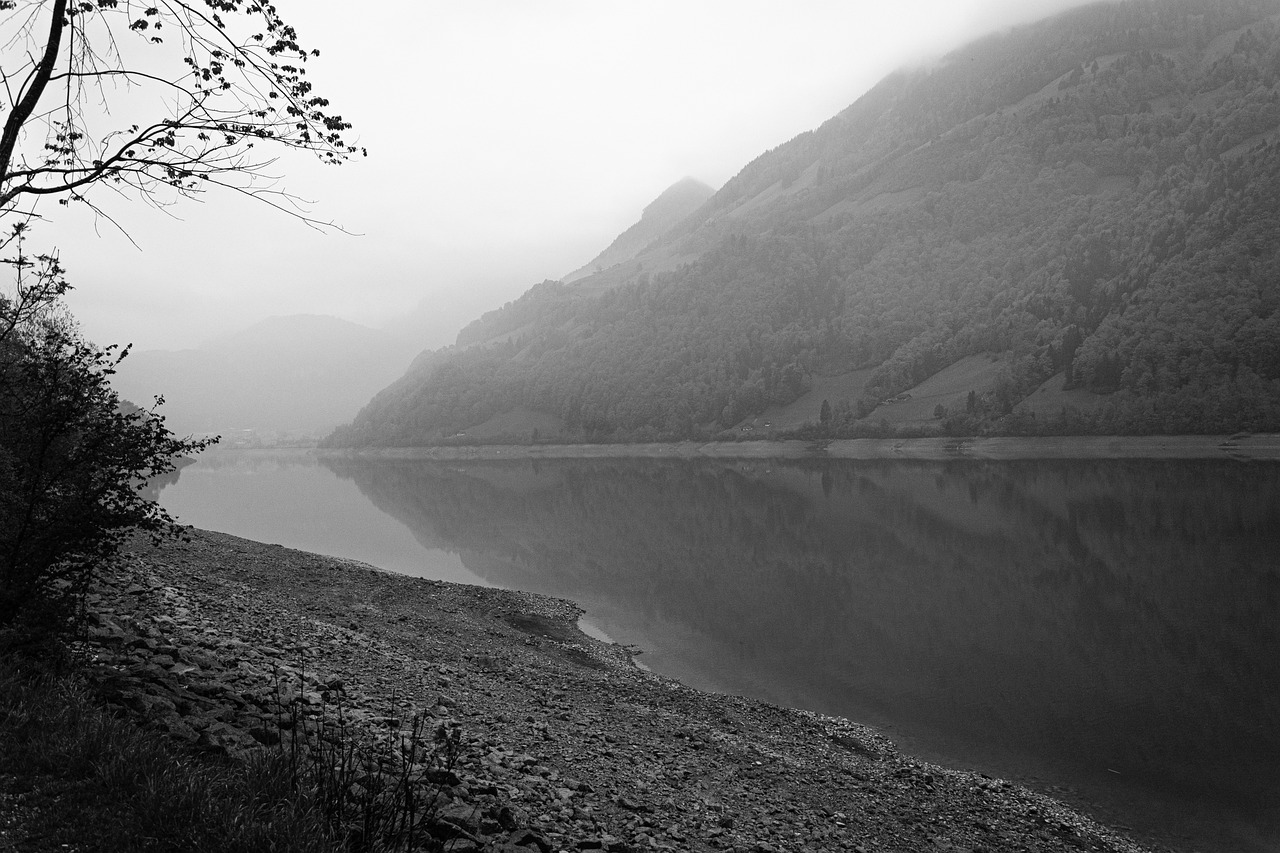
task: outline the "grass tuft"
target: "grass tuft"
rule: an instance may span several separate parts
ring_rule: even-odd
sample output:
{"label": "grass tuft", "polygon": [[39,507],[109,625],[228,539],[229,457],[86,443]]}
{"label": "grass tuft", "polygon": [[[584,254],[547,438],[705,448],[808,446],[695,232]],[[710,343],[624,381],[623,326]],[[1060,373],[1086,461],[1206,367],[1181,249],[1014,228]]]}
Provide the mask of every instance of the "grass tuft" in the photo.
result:
{"label": "grass tuft", "polygon": [[288,737],[275,749],[256,750],[240,761],[198,754],[101,707],[87,688],[70,672],[33,671],[0,657],[0,848],[10,844],[29,853],[84,851],[182,851],[186,853],[256,853],[260,851],[378,853],[403,850],[441,850],[458,831],[434,818],[446,802],[461,739],[456,725],[428,729],[427,717],[415,716],[404,730],[373,735],[349,725],[342,703],[311,709],[296,701],[287,704],[291,733],[311,731],[312,737]]}

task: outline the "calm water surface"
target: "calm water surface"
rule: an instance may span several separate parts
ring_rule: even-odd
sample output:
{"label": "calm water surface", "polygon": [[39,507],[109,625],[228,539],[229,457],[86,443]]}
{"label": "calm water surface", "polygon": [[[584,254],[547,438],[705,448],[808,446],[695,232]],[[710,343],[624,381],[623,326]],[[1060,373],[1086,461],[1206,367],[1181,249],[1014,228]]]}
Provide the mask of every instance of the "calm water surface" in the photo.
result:
{"label": "calm water surface", "polygon": [[158,501],[181,522],[268,543],[363,561],[386,569],[410,575],[480,585],[491,585],[465,567],[456,551],[432,544],[374,504],[353,482],[340,478],[310,455],[300,451],[213,451],[203,453],[195,464],[183,468],[174,483],[162,484]]}
{"label": "calm water surface", "polygon": [[328,459],[258,453],[208,455],[161,492],[161,502],[184,522],[288,546],[355,558],[406,573],[537,591],[575,599],[611,638],[643,647],[646,665],[697,686],[843,715],[879,726],[908,752],[1022,781],[1088,807],[1093,814],[1184,850],[1280,851],[1280,465],[1230,462],[787,462],[703,460],[578,460],[473,462]]}

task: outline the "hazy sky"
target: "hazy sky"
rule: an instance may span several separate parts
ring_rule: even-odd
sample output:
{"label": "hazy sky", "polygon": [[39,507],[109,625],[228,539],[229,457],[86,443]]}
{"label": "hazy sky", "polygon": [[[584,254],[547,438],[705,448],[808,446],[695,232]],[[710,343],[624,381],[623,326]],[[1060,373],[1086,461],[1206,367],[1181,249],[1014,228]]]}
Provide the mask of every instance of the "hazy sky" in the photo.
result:
{"label": "hazy sky", "polygon": [[435,329],[422,338],[424,347],[446,344],[463,324],[545,278],[557,278],[589,260],[637,218],[642,207],[686,174],[718,187],[756,156],[835,115],[895,67],[942,54],[986,32],[1083,3],[1079,0],[638,0],[629,3],[606,0],[390,0],[371,6],[326,0],[277,0],[281,12],[322,56],[308,66],[316,86],[354,126],[369,158],[331,169],[291,155],[278,163],[287,189],[314,202],[310,212],[361,236],[316,233],[290,218],[242,198],[213,195],[162,214],[125,200],[99,199],[139,245],[136,249],[111,225],[52,205],[44,211],[58,222],[40,230],[56,238],[76,289],[70,301],[87,334],[98,342],[131,341],[140,349],[188,347],[275,313],[328,313],[378,327],[427,306]]}

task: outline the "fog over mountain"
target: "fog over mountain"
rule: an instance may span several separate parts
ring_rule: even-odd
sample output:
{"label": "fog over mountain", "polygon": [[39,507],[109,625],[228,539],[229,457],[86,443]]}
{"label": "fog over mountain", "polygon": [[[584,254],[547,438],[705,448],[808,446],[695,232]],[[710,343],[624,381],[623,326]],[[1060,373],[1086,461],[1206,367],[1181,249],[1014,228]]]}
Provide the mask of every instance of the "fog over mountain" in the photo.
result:
{"label": "fog over mountain", "polygon": [[695,211],[716,192],[713,188],[694,178],[686,177],[670,187],[644,209],[640,220],[616,238],[609,246],[586,265],[563,277],[562,281],[569,283],[633,259],[652,243]]}
{"label": "fog over mountain", "polygon": [[[225,445],[296,443],[317,439],[352,418],[368,398],[403,372],[403,366],[420,348],[420,340],[440,334],[439,322],[428,303],[378,330],[331,316],[303,314],[270,317],[247,328],[188,349],[132,351],[120,365],[112,385],[126,398],[148,406],[157,394],[166,398],[161,410],[170,428],[179,434],[223,433]],[[685,177],[645,207],[640,219],[584,268],[609,267],[631,259],[703,203],[715,190],[695,179]],[[459,340],[492,336],[485,326],[486,314],[458,334]],[[510,320],[510,312],[501,314],[501,323]]]}
{"label": "fog over mountain", "polygon": [[123,397],[148,406],[155,395],[164,395],[162,411],[170,428],[178,434],[219,433],[230,443],[318,437],[349,418],[367,396],[395,376],[414,349],[412,341],[330,316],[300,314],[267,318],[244,330],[187,350],[156,350],[133,352],[121,363],[112,384]]}
{"label": "fog over mountain", "polygon": [[825,120],[901,64],[935,57],[983,33],[1088,0],[915,0],[893,3],[810,0],[789,4],[760,0],[649,0],[643,3],[429,3],[389,0],[378,16],[360,16],[337,4],[298,0],[277,5],[290,24],[323,54],[309,71],[316,86],[349,121],[369,156],[347,168],[331,169],[285,154],[271,171],[308,214],[346,230],[320,232],[236,193],[208,193],[203,204],[157,209],[112,200],[99,216],[82,205],[63,209],[38,228],[41,246],[60,247],[74,287],[68,302],[88,337],[102,344],[133,342],[141,349],[183,349],[273,315],[325,313],[379,329],[427,305],[421,348],[446,345],[469,320],[517,296],[530,284],[582,266],[634,221],[639,210],[675,179],[690,174],[718,188],[757,153]]}
{"label": "fog over mountain", "polygon": [[464,438],[636,440],[722,436],[810,421],[819,434],[1003,431],[1206,432],[1280,428],[1280,147],[1280,3],[1273,0],[1131,0],[1086,7],[981,40],[935,63],[894,73],[833,119],[756,158],[697,210],[629,260],[568,282],[545,282],[469,327],[455,348],[424,354],[331,440],[340,444],[419,444]]}

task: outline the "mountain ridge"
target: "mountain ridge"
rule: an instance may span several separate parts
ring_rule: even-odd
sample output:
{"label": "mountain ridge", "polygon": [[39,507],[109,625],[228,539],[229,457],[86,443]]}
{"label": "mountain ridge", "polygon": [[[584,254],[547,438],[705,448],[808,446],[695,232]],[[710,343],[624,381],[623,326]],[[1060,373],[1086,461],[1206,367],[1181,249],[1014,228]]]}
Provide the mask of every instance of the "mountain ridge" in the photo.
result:
{"label": "mountain ridge", "polygon": [[[896,428],[925,432],[1222,432],[1280,426],[1280,253],[1269,235],[1280,232],[1280,25],[1280,4],[1267,0],[1131,0],[1085,7],[981,39],[928,68],[897,71],[830,120],[755,158],[704,204],[627,263],[569,283],[544,282],[493,315],[520,315],[519,333],[461,352],[443,351],[421,359],[330,439],[335,444],[431,444],[518,407],[550,413],[565,423],[564,436],[587,441],[727,436],[747,419],[801,398],[820,376],[873,368],[860,396],[813,408],[812,434],[853,435],[884,431],[875,409],[966,356],[1000,355],[1001,371],[957,406]],[[1085,388],[1104,404],[1038,415],[1018,404],[1058,373],[1069,388]]]}

